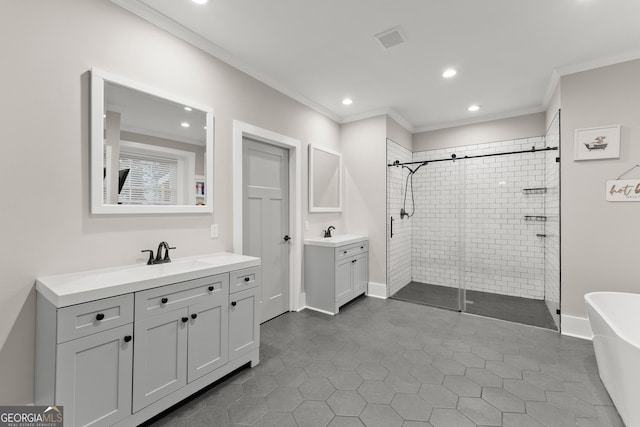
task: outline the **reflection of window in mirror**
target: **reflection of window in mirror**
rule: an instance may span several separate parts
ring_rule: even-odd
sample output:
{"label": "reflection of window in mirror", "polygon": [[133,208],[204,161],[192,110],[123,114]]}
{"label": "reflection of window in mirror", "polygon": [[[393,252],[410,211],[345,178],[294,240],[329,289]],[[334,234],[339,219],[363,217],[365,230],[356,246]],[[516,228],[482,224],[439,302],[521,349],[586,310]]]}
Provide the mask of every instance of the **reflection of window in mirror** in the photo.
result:
{"label": "reflection of window in mirror", "polygon": [[[210,108],[108,73],[92,70],[92,212],[97,213],[208,212],[213,211],[207,202],[211,202],[212,161],[206,154],[213,152],[213,112]],[[198,184],[201,191],[195,191]]]}
{"label": "reflection of window in mirror", "polygon": [[310,212],[341,212],[342,184],[342,159],[341,154],[325,148],[310,143],[309,158],[310,169],[309,188],[309,208]]}

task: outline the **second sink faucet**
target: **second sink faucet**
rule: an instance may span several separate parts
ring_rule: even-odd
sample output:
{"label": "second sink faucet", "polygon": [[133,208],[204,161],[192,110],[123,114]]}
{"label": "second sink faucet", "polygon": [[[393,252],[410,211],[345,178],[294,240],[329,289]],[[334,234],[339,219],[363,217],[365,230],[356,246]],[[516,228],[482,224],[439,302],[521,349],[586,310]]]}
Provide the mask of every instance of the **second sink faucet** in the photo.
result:
{"label": "second sink faucet", "polygon": [[330,226],[325,230],[324,231],[324,238],[330,238],[332,237],[331,232],[332,229],[335,230],[335,228],[334,226]]}

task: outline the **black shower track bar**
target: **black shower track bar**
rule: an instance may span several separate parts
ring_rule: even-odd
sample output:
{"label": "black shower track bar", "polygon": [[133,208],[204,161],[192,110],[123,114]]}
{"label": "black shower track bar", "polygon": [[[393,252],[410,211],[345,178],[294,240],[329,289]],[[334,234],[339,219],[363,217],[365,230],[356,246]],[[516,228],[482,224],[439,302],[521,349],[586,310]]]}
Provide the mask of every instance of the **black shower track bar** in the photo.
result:
{"label": "black shower track bar", "polygon": [[387,165],[388,167],[397,166],[415,165],[418,164],[422,166],[431,163],[467,159],[489,157],[517,154],[527,153],[531,153],[549,151],[558,150],[558,147],[546,147],[538,149],[534,147],[528,150],[524,150],[507,152],[488,154],[459,157],[454,154],[452,154],[450,158],[445,158],[433,160],[420,161],[408,162],[401,163],[398,161]]}

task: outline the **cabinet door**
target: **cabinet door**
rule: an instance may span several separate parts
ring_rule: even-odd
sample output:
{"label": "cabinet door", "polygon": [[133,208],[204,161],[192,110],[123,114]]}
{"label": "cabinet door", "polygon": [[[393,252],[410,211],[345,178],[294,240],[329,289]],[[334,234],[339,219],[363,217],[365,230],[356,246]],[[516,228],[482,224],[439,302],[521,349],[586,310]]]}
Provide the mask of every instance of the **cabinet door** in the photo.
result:
{"label": "cabinet door", "polygon": [[259,346],[259,324],[260,314],[259,310],[260,296],[260,288],[258,287],[231,294],[229,297],[229,361],[256,348]]}
{"label": "cabinet door", "polygon": [[80,338],[58,345],[58,359],[56,371],[56,393],[55,404],[64,406],[65,424],[74,427],[93,425],[97,423],[101,425],[111,425],[131,414],[131,386],[133,343],[130,338],[125,341],[125,337],[132,337],[132,323],[119,327]]}
{"label": "cabinet door", "polygon": [[368,279],[368,255],[366,253],[355,257],[353,264],[352,262],[353,272],[354,294],[357,295],[367,291]]}
{"label": "cabinet door", "polygon": [[224,294],[216,297],[215,300],[189,306],[188,348],[187,381],[190,382],[212,371],[225,364],[228,359],[228,296]]}
{"label": "cabinet door", "polygon": [[133,412],[137,411],[184,386],[186,381],[187,330],[189,317],[187,307],[135,322],[135,343],[133,386]]}
{"label": "cabinet door", "polygon": [[353,293],[352,270],[352,259],[349,258],[345,260],[338,261],[336,265],[335,297],[335,302],[340,303],[351,298]]}

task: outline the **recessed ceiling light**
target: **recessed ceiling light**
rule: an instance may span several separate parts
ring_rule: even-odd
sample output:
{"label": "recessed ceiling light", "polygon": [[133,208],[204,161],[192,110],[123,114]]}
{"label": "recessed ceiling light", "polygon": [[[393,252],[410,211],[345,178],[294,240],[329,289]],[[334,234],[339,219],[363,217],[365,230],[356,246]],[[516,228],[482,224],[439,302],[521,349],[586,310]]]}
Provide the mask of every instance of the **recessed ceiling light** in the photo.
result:
{"label": "recessed ceiling light", "polygon": [[457,71],[455,69],[451,68],[446,70],[442,73],[442,77],[445,78],[449,78],[454,77],[457,73]]}
{"label": "recessed ceiling light", "polygon": [[185,105],[184,110],[189,112],[193,110],[191,109],[193,108],[186,106]]}
{"label": "recessed ceiling light", "polygon": [[477,111],[481,108],[480,107],[479,105],[472,105],[468,107],[468,111],[473,112]]}
{"label": "recessed ceiling light", "polygon": [[201,5],[205,4],[209,1],[207,0],[191,0],[195,3]]}
{"label": "recessed ceiling light", "polygon": [[342,100],[342,104],[345,105],[351,105],[353,102],[354,101],[350,98],[346,98]]}
{"label": "recessed ceiling light", "polygon": [[187,122],[183,122],[182,121],[181,126],[185,128],[189,128],[190,126],[191,125]]}

